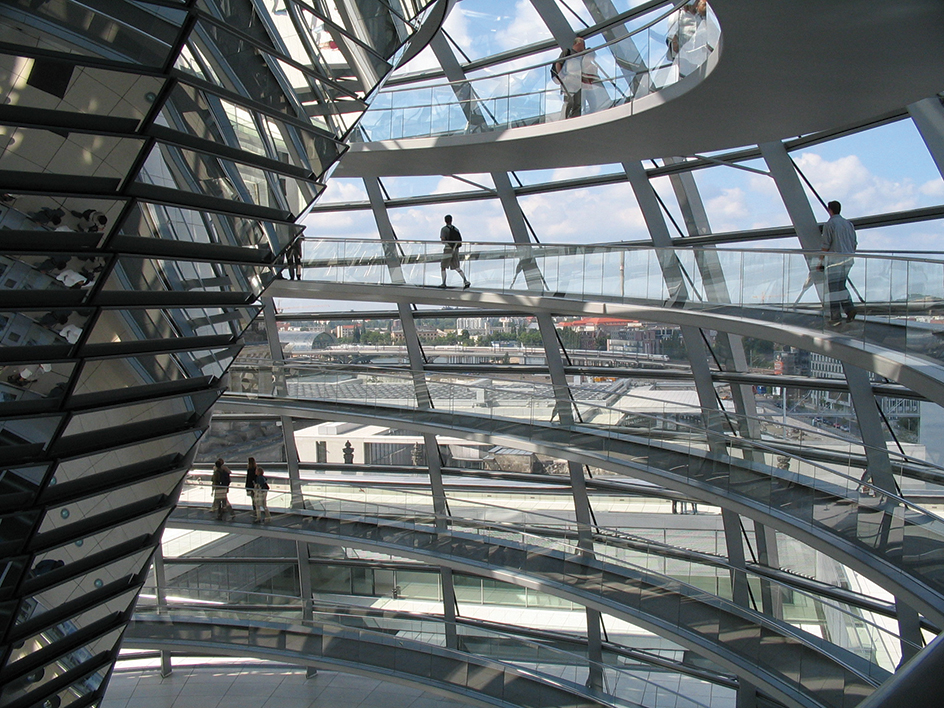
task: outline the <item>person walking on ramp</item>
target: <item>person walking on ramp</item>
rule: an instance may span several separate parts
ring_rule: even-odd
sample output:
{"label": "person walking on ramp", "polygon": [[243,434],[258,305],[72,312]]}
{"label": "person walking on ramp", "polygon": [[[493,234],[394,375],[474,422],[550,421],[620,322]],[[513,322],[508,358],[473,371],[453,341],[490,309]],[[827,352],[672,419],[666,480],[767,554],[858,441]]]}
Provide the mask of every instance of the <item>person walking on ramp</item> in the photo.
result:
{"label": "person walking on ramp", "polygon": [[440,239],[444,244],[444,250],[441,262],[441,267],[442,283],[439,287],[443,288],[447,287],[446,282],[446,274],[447,268],[458,272],[464,281],[463,289],[470,287],[470,281],[467,279],[460,266],[459,255],[459,249],[461,245],[461,235],[458,229],[452,225],[452,216],[447,214],[444,218],[445,224],[440,233]]}
{"label": "person walking on ramp", "polygon": [[848,322],[854,321],[858,311],[852,301],[847,286],[848,277],[854,262],[854,254],[857,248],[857,236],[853,225],[841,215],[841,204],[837,201],[830,201],[827,205],[827,211],[830,217],[822,229],[822,249],[824,253],[820,261],[819,270],[825,271],[828,288],[826,295],[829,309],[828,324],[835,326],[843,323],[842,312],[845,312]]}

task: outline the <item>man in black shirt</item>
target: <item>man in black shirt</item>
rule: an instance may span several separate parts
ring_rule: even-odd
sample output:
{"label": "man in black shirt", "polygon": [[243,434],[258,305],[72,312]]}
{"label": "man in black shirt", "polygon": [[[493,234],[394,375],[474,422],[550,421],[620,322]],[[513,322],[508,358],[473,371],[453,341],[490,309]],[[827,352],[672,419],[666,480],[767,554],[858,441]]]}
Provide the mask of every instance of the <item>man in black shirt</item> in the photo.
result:
{"label": "man in black shirt", "polygon": [[459,264],[459,249],[461,245],[461,235],[458,229],[452,225],[452,216],[447,214],[444,218],[445,224],[440,233],[440,239],[444,244],[444,250],[441,262],[441,269],[442,283],[439,287],[446,288],[446,272],[447,268],[457,271],[463,279],[463,289],[470,287],[470,282],[464,274]]}

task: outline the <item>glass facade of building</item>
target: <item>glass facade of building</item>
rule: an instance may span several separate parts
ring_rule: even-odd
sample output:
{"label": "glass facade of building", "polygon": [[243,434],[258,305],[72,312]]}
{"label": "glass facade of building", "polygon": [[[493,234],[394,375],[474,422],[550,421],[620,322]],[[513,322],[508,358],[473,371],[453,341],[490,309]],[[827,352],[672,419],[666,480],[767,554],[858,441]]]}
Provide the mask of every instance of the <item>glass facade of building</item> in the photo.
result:
{"label": "glass facade of building", "polygon": [[140,587],[233,359],[243,346],[242,334],[260,311],[258,297],[277,275],[276,261],[298,235],[297,217],[317,195],[374,91],[395,65],[418,26],[425,3],[167,2],[22,1],[0,5],[0,183],[2,262],[2,518],[3,565],[0,569],[0,703],[5,706],[78,706],[98,704]]}
{"label": "glass facade of building", "polygon": [[[777,38],[766,9],[739,2],[460,2],[417,32],[422,5],[373,1],[39,3],[23,1],[0,7],[7,101],[0,108],[4,292],[5,479],[2,706],[99,703],[120,644],[136,660],[152,657],[165,674],[191,654],[250,657],[393,679],[476,705],[870,707],[908,675],[899,668],[912,657],[933,665],[944,616],[942,496],[944,269],[937,244],[944,211],[944,106],[924,77],[940,63],[934,41],[916,42],[915,56],[851,67],[830,56],[830,74],[847,88],[817,93],[818,113],[730,115],[730,125],[700,123],[674,135],[680,116],[738,84],[732,64],[815,66],[789,51],[790,20]],[[897,37],[944,20],[935,3],[911,0],[896,20],[879,8],[856,28],[831,26],[839,47]],[[826,203],[837,198],[858,233],[855,257],[822,251]],[[440,239],[448,212],[462,233],[458,274]],[[898,70],[903,80],[861,97],[861,73],[884,78]],[[820,82],[798,70],[807,84],[782,82],[784,106]],[[227,501],[212,466],[219,457],[232,469]],[[829,303],[845,288],[853,305],[839,322]],[[243,471],[248,458],[264,469],[263,483]],[[415,30],[427,48],[403,49]]]}

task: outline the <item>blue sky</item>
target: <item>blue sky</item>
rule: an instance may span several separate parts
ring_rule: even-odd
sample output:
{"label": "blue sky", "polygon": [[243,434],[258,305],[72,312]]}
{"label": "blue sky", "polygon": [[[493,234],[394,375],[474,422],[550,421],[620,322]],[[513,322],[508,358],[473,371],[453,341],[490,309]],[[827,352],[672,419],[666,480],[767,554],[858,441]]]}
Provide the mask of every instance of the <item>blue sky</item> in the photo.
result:
{"label": "blue sky", "polygon": [[[851,217],[937,205],[944,202],[944,183],[912,122],[908,119],[793,153],[793,158],[824,200],[838,199],[844,204],[844,216]],[[580,243],[642,239],[648,236],[630,187],[625,183],[520,198],[520,204],[542,243]],[[720,165],[694,173],[713,231],[720,232],[786,225],[790,222],[771,178]],[[550,35],[529,1],[499,2],[492,0],[461,0],[447,19],[445,29],[473,59],[538,41]],[[443,213],[452,213],[466,240],[501,241],[510,239],[508,225],[496,200],[390,210],[390,218],[400,239],[437,239]],[[941,250],[941,222],[930,222],[860,231],[861,250]],[[370,212],[351,212],[309,217],[309,236],[335,238],[376,238],[376,227]],[[446,175],[416,178],[385,178],[384,184],[393,197],[467,190],[472,188]],[[359,180],[332,180],[319,203],[366,199]],[[617,170],[617,164],[518,175],[526,183]],[[667,179],[658,179],[652,182],[678,223],[682,222]],[[427,49],[405,68],[413,70],[437,65]],[[463,175],[468,179],[491,187],[489,175]],[[810,200],[818,219],[825,220],[826,214],[811,193]],[[590,20],[580,1],[567,4]],[[633,0],[616,0],[620,10],[637,3]],[[564,9],[574,28],[583,26]],[[748,164],[762,170],[766,166],[759,160]],[[795,243],[780,241],[778,247],[796,247]]]}

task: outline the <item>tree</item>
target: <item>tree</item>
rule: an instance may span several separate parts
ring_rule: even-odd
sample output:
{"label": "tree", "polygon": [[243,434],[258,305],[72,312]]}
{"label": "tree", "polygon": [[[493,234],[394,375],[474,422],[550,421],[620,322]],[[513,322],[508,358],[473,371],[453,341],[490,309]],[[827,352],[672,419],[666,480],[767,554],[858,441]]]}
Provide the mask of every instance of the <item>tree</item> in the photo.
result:
{"label": "tree", "polygon": [[387,345],[392,343],[392,338],[390,334],[376,330],[365,330],[361,338],[362,343],[374,345]]}
{"label": "tree", "polygon": [[574,349],[579,348],[579,336],[577,332],[571,328],[557,329],[561,342],[565,348]]}
{"label": "tree", "polygon": [[543,345],[543,339],[539,331],[535,330],[525,330],[519,337],[519,341],[526,346],[535,346],[539,347]]}

